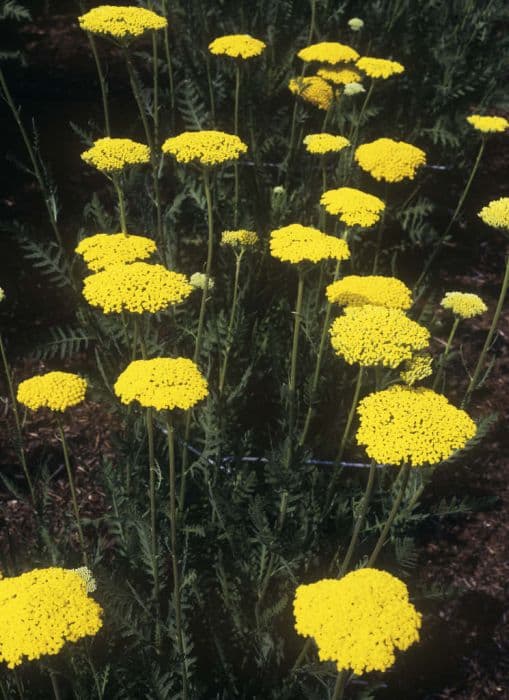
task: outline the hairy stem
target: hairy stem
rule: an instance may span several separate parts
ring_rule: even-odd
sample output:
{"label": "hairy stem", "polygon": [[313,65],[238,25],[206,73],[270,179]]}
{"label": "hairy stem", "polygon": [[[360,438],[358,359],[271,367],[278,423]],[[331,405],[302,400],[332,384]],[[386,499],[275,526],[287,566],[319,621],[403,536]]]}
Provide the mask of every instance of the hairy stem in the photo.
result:
{"label": "hairy stem", "polygon": [[439,362],[439,368],[434,380],[432,388],[435,392],[439,388],[440,384],[446,364],[453,340],[458,327],[460,321],[460,317],[456,317],[451,328],[445,348]]}
{"label": "hairy stem", "polygon": [[240,268],[243,255],[243,251],[236,254],[236,261],[233,296],[227,333],[227,343],[220,372],[218,392],[219,396],[221,396],[223,391],[225,380],[229,356],[233,342],[233,328],[235,320],[238,302],[239,290]]}
{"label": "hairy stem", "polygon": [[153,598],[154,602],[156,623],[155,638],[157,649],[160,645],[159,601],[159,572],[156,523],[156,504],[155,481],[156,466],[155,461],[154,438],[153,419],[152,408],[148,407],[146,411],[146,421],[149,467],[149,490],[150,512],[151,555],[152,561],[152,568],[154,580]]}

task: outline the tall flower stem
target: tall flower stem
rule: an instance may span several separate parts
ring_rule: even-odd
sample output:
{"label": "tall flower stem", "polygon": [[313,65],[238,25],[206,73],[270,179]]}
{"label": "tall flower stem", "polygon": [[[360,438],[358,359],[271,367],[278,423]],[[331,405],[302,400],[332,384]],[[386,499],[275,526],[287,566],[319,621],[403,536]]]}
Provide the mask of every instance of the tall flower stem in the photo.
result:
{"label": "tall flower stem", "polygon": [[236,254],[236,259],[234,283],[233,297],[227,333],[227,344],[223,359],[222,365],[220,371],[218,393],[220,397],[223,392],[229,356],[233,342],[233,328],[235,320],[238,302],[239,290],[240,268],[244,250]]}
{"label": "tall flower stem", "polygon": [[57,208],[55,198],[53,193],[47,185],[44,175],[27,132],[21,120],[19,110],[15,105],[5,79],[3,71],[0,66],[0,94],[7,104],[15,120],[23,140],[32,166],[33,174],[36,178],[40,190],[43,197],[49,220],[57,242],[63,248],[63,242],[57,221]]}
{"label": "tall flower stem", "polygon": [[341,670],[336,677],[336,681],[333,693],[331,700],[342,700],[344,695],[345,686],[346,686],[347,675],[345,670]]}
{"label": "tall flower stem", "polygon": [[[207,204],[208,238],[207,260],[206,265],[205,278],[200,307],[198,324],[193,361],[197,364],[199,360],[201,349],[206,304],[208,293],[213,257],[214,229],[212,199],[210,176],[209,170],[204,166],[202,173],[204,190]],[[185,495],[186,477],[189,453],[188,448],[188,442],[190,434],[191,420],[191,411],[186,412],[181,470],[180,490],[179,497],[179,510],[181,514],[184,507]]]}
{"label": "tall flower stem", "polygon": [[311,10],[310,24],[309,28],[308,41],[307,40],[308,46],[312,42],[314,35],[316,31],[316,0],[310,0]]}
{"label": "tall flower stem", "polygon": [[65,466],[67,473],[71,494],[71,496],[78,533],[82,555],[84,565],[88,567],[88,558],[86,553],[85,544],[81,522],[74,481],[74,479],[71,467],[68,447],[61,419],[57,414],[57,425],[62,446]]}
{"label": "tall flower stem", "polygon": [[453,340],[458,327],[461,317],[457,316],[454,321],[449,334],[445,349],[440,359],[439,368],[434,380],[432,388],[435,392],[439,388],[440,384],[446,364]]}
{"label": "tall flower stem", "polygon": [[48,673],[50,678],[53,692],[55,700],[62,700],[62,698],[59,687],[57,677],[54,671],[50,669],[48,669]]}
{"label": "tall flower stem", "polygon": [[156,517],[155,473],[156,473],[154,442],[153,415],[152,408],[146,408],[146,421],[149,467],[149,485],[150,519],[151,553],[154,582],[153,598],[154,600],[156,624],[155,638],[157,648],[160,644],[159,600],[159,572],[157,542]]}
{"label": "tall flower stem", "polygon": [[114,175],[111,177],[116,193],[118,202],[120,226],[123,233],[127,233],[127,225],[126,212],[125,201],[119,175]]}
{"label": "tall flower stem", "polygon": [[187,700],[188,696],[188,684],[186,662],[182,628],[182,616],[180,592],[180,585],[179,568],[177,550],[177,540],[176,523],[177,519],[176,506],[176,475],[175,462],[174,429],[172,417],[170,413],[167,423],[168,454],[169,458],[169,483],[170,515],[170,535],[173,581],[173,603],[175,612],[177,644],[182,666],[183,694],[183,699]]}
{"label": "tall flower stem", "polygon": [[509,285],[509,255],[506,255],[506,262],[505,273],[495,312],[492,321],[491,325],[472,377],[470,381],[462,403],[462,408],[466,407],[470,400],[472,392],[476,389],[485,360],[488,351],[492,343],[493,337],[497,328],[501,313],[503,308]]}
{"label": "tall flower stem", "polygon": [[355,149],[357,145],[360,127],[365,112],[369,104],[374,88],[375,81],[372,80],[369,88],[363,103],[356,122],[352,127],[348,138],[351,144],[351,157],[350,164],[352,163],[355,153]]}
{"label": "tall flower stem", "polygon": [[90,32],[86,32],[94,59],[99,80],[104,118],[104,127],[106,135],[109,137],[111,136],[111,126],[108,101],[108,88],[98,53],[95,38]]}
{"label": "tall flower stem", "polygon": [[[171,56],[168,25],[164,29],[164,41],[166,64],[168,76],[170,96],[171,118],[172,131],[174,127],[175,111],[175,94],[174,85],[173,68]],[[163,0],[163,12],[165,17],[168,17],[168,0]]]}
{"label": "tall flower stem", "polygon": [[29,487],[32,504],[35,506],[35,494],[33,484],[29,472],[23,445],[23,438],[17,402],[12,381],[12,377],[10,367],[8,362],[2,337],[0,333],[0,352],[4,371],[6,379],[15,422],[17,442],[19,457],[27,483]]}
{"label": "tall flower stem", "polygon": [[410,464],[405,464],[402,468],[399,491],[394,501],[390,512],[378,539],[378,540],[370,556],[366,565],[368,567],[373,567],[383,547],[395,519],[402,501],[405,494],[410,472]]}
{"label": "tall flower stem", "polygon": [[[239,105],[240,91],[241,69],[240,63],[237,59],[235,62],[235,91],[234,114],[234,134],[238,136],[239,130]],[[238,164],[236,161],[234,164],[234,226],[236,229],[238,222],[239,187],[239,169]]]}
{"label": "tall flower stem", "polygon": [[[417,291],[424,281],[433,263],[438,255],[441,251],[446,239],[462,208],[470,189],[480,164],[481,159],[485,148],[486,140],[483,135],[479,150],[471,172],[464,189],[459,199],[453,214],[446,228],[438,240],[432,253],[426,262],[422,271],[415,284],[414,289]],[[422,290],[415,298],[414,305],[422,295]]]}

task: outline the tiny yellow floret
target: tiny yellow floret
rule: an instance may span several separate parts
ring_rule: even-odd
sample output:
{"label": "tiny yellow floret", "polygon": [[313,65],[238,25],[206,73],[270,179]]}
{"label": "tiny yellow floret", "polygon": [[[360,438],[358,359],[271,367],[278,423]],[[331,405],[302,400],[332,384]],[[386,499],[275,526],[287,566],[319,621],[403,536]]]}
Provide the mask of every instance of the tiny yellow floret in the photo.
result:
{"label": "tiny yellow floret", "polygon": [[139,37],[149,31],[155,31],[165,28],[168,24],[166,18],[161,16],[150,10],[143,8],[131,6],[120,6],[103,5],[94,8],[77,18],[82,29],[91,33],[106,36],[126,42]]}
{"label": "tiny yellow floret", "polygon": [[270,235],[270,249],[271,255],[283,261],[295,264],[308,261],[315,263],[325,259],[346,260],[351,256],[347,243],[342,239],[325,234],[315,228],[296,224],[292,224],[272,231]]}
{"label": "tiny yellow floret", "polygon": [[370,77],[374,79],[386,79],[394,75],[403,73],[405,69],[401,63],[385,59],[370,57],[362,57],[357,60],[356,66]]}
{"label": "tiny yellow floret", "polygon": [[394,277],[374,276],[365,276],[349,275],[326,286],[326,295],[329,302],[347,306],[360,306],[368,304],[390,308],[398,308],[404,310],[410,308],[412,301],[410,289],[400,280]]}
{"label": "tiny yellow floret", "polygon": [[303,140],[306,149],[310,154],[323,155],[329,153],[335,153],[339,152],[350,145],[350,141],[346,138],[342,136],[329,134],[329,133],[308,134]]}
{"label": "tiny yellow floret", "polygon": [[234,247],[251,247],[256,245],[259,240],[258,234],[255,231],[242,230],[232,230],[224,231],[221,236],[221,245],[226,245]]}
{"label": "tiny yellow floret", "polygon": [[95,141],[93,146],[89,149],[81,154],[81,158],[88,164],[105,173],[118,173],[127,167],[142,164],[147,164],[150,160],[150,150],[148,146],[128,139],[104,137]]}
{"label": "tiny yellow floret", "polygon": [[447,292],[440,303],[443,308],[449,309],[458,316],[464,319],[468,319],[487,312],[487,306],[479,296],[473,293],[451,292]]}
{"label": "tiny yellow floret", "polygon": [[486,206],[482,208],[478,215],[486,224],[495,228],[506,229],[509,231],[509,197],[502,197],[496,200],[493,200]]}
{"label": "tiny yellow floret", "polygon": [[102,609],[98,603],[87,595],[87,588],[82,576],[75,571],[54,567],[31,570],[16,577],[0,578],[0,662],[4,662],[12,669],[26,661],[38,659],[45,656],[58,654],[66,643],[75,642],[82,638],[95,635],[102,626]]}
{"label": "tiny yellow floret", "polygon": [[484,133],[505,132],[509,127],[509,121],[503,117],[497,116],[485,116],[474,114],[465,119],[477,130]]}
{"label": "tiny yellow floret", "polygon": [[262,41],[253,37],[248,34],[236,34],[232,35],[227,35],[217,38],[210,43],[208,48],[211,53],[215,55],[223,55],[235,58],[247,59],[258,56],[265,50],[266,44]]}
{"label": "tiny yellow floret", "polygon": [[420,149],[408,143],[386,138],[381,138],[369,143],[357,147],[354,158],[363,170],[370,173],[375,179],[390,182],[398,182],[406,178],[413,179],[418,168],[426,163],[426,154]]}
{"label": "tiny yellow floret", "polygon": [[117,264],[109,266],[104,270],[88,276],[84,281],[83,295],[90,305],[101,308],[104,313],[118,313],[125,311],[136,313],[149,312],[153,313],[167,308],[171,305],[179,303],[186,299],[193,289],[186,277],[182,274],[168,270],[160,264],[151,264],[143,262],[136,262],[129,264]]}
{"label": "tiny yellow floret", "polygon": [[433,360],[430,354],[417,354],[404,363],[404,368],[400,373],[401,380],[410,386],[412,386],[419,381],[421,381],[432,375],[433,371]]}
{"label": "tiny yellow floret", "polygon": [[362,366],[375,366],[379,365],[394,368],[398,367],[402,362],[411,358],[415,352],[428,347],[430,335],[428,330],[409,318],[399,309],[368,305],[345,307],[343,315],[335,319],[330,329],[331,343],[337,355],[343,357],[348,364],[358,363]]}
{"label": "tiny yellow floret", "polygon": [[380,218],[381,214],[385,208],[384,202],[374,195],[368,194],[356,189],[347,187],[340,188],[326,191],[322,196],[320,202],[329,214],[337,215],[342,222],[349,226],[359,225],[366,228],[374,225]]}
{"label": "tiny yellow floret", "polygon": [[239,159],[240,155],[245,154],[248,150],[247,146],[238,136],[215,130],[203,130],[194,132],[185,132],[175,137],[168,138],[162,145],[163,152],[174,156],[177,161],[185,164],[194,162],[203,166],[212,166]]}
{"label": "tiny yellow floret", "polygon": [[141,406],[158,410],[189,409],[208,395],[208,389],[207,382],[200,372],[196,364],[191,359],[179,357],[180,358],[157,358],[146,360],[138,360],[131,362],[118,378],[114,386],[115,393],[125,405],[134,401],[138,402]]}
{"label": "tiny yellow floret", "polygon": [[322,110],[327,110],[330,106],[334,98],[334,92],[329,83],[318,76],[310,76],[291,79],[288,86],[291,92],[307,102]]}
{"label": "tiny yellow floret", "polygon": [[89,269],[95,272],[102,270],[113,264],[128,263],[149,258],[156,249],[155,242],[150,238],[122,233],[111,234],[105,233],[99,233],[81,240],[75,250],[76,253],[82,256]]}
{"label": "tiny yellow floret", "polygon": [[300,50],[296,55],[305,62],[317,62],[335,65],[339,63],[347,63],[355,61],[359,58],[358,52],[350,46],[342,44],[338,42],[321,42],[306,47]]}
{"label": "tiny yellow floret", "polygon": [[82,402],[85,397],[87,386],[86,380],[73,373],[57,371],[53,371],[42,375],[38,375],[23,381],[19,385],[17,393],[17,400],[32,410],[37,410],[44,407],[61,412]]}
{"label": "tiny yellow floret", "polygon": [[421,626],[421,616],[409,601],[408,589],[404,583],[387,572],[370,568],[363,568],[351,572],[339,579],[323,579],[311,584],[298,586],[294,600],[295,628],[299,634],[314,638],[317,645],[320,661],[333,661],[339,670],[350,670],[359,675],[372,671],[385,671],[395,663],[395,650],[404,651],[419,640],[419,630]]}
{"label": "tiny yellow floret", "polygon": [[357,411],[360,419],[360,423],[356,438],[359,445],[364,446],[369,457],[379,463],[400,466],[406,463],[413,467],[437,464],[449,458],[456,451],[464,448],[467,442],[476,435],[476,425],[466,412],[451,405],[444,396],[426,388],[415,388],[399,385],[394,385],[388,389],[371,394],[360,401]]}

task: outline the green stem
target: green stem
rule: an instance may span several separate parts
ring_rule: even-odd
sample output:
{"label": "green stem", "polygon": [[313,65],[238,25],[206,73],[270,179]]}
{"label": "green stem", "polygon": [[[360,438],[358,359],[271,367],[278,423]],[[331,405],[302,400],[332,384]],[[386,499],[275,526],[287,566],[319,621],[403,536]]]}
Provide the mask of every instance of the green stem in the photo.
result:
{"label": "green stem", "polygon": [[393,523],[395,519],[404,496],[409,478],[410,470],[410,464],[405,464],[402,468],[400,489],[396,498],[393,503],[391,510],[380,535],[374,549],[370,556],[366,565],[368,568],[374,566],[380,552],[384,545]]}
{"label": "green stem", "polygon": [[347,675],[345,670],[341,670],[337,676],[333,694],[332,700],[342,700],[344,695],[345,686],[346,686]]}
{"label": "green stem", "polygon": [[54,696],[55,700],[61,700],[62,698],[59,687],[58,682],[56,675],[54,671],[50,669],[48,669],[48,673],[50,678]]}
{"label": "green stem", "polygon": [[146,422],[148,449],[149,469],[149,485],[150,519],[151,549],[152,566],[154,581],[154,586],[153,595],[155,610],[156,626],[155,637],[157,649],[160,643],[159,602],[159,572],[157,542],[156,517],[156,506],[155,475],[156,471],[155,462],[154,437],[153,420],[152,408],[148,407],[146,411]]}
{"label": "green stem", "polygon": [[40,167],[29,137],[20,117],[19,111],[14,104],[11,94],[6,83],[3,71],[0,66],[0,85],[2,96],[9,107],[19,129],[32,165],[33,171],[38,183],[55,237],[59,246],[63,247],[62,237],[57,223],[56,214],[56,207],[54,195],[48,190],[43,173]]}
{"label": "green stem", "polygon": [[[174,126],[175,96],[174,84],[173,69],[171,57],[168,26],[166,26],[164,30],[164,37],[165,53],[168,73],[170,97],[171,117],[172,131]],[[163,0],[163,12],[166,17],[168,16],[168,5],[167,0]]]}
{"label": "green stem", "polygon": [[490,328],[473,374],[464,397],[462,404],[462,408],[466,407],[470,400],[472,392],[476,389],[481,372],[483,368],[486,355],[492,343],[493,337],[497,328],[500,317],[504,304],[509,284],[509,255],[507,255],[506,262],[505,273],[495,312]]}
{"label": "green stem", "polygon": [[23,436],[21,428],[21,422],[19,417],[18,406],[14,390],[10,368],[7,358],[2,336],[0,333],[0,352],[4,371],[6,379],[16,427],[18,450],[20,459],[24,474],[28,484],[32,503],[35,507],[35,494],[33,484],[29,472],[23,445]]}
{"label": "green stem", "polygon": [[296,378],[298,353],[299,333],[302,317],[302,308],[304,285],[304,274],[299,268],[298,275],[298,282],[297,297],[294,315],[294,324],[290,368],[290,374],[288,388],[288,428],[289,444],[286,464],[289,469],[292,455],[293,434],[295,423]]}
{"label": "green stem", "polygon": [[233,328],[236,314],[239,292],[240,269],[243,252],[236,254],[236,260],[233,297],[227,333],[227,344],[220,372],[218,392],[219,396],[221,396],[223,391],[229,356],[233,342]]}
{"label": "green stem", "polygon": [[62,423],[60,416],[56,418],[62,446],[65,466],[67,473],[70,488],[72,501],[78,532],[84,565],[88,567],[88,558],[86,553],[85,544],[79,511],[73,475],[71,467],[68,447]]}
{"label": "green stem", "polygon": [[[445,230],[438,240],[432,253],[428,259],[414,287],[415,290],[418,290],[428,273],[434,261],[440,252],[447,237],[462,208],[470,189],[480,164],[481,159],[483,154],[486,142],[484,135],[481,140],[480,146],[473,168],[453,214]],[[422,294],[422,292],[415,298],[414,305]]]}
{"label": "green stem", "polygon": [[177,644],[182,665],[183,693],[183,699],[187,700],[188,694],[188,687],[187,670],[182,628],[182,616],[180,590],[179,569],[177,551],[177,542],[176,523],[177,519],[176,506],[176,475],[175,462],[174,429],[171,413],[167,421],[168,451],[169,458],[170,514],[170,531],[173,583],[173,600],[175,612],[176,626]]}
{"label": "green stem", "polygon": [[[234,114],[234,134],[238,136],[239,130],[239,108],[240,86],[241,73],[240,62],[236,60],[235,65],[235,91]],[[239,185],[239,169],[238,164],[236,161],[234,164],[234,228],[236,228],[238,224]]]}
{"label": "green stem", "polygon": [[458,327],[460,321],[460,317],[456,317],[454,321],[443,353],[439,363],[439,368],[433,383],[432,389],[436,391],[440,384],[446,364],[449,353],[451,348],[452,342]]}
{"label": "green stem", "polygon": [[119,211],[120,226],[123,233],[127,234],[127,223],[126,214],[125,201],[119,176],[113,174],[112,180],[117,196]]}
{"label": "green stem", "polygon": [[307,45],[311,44],[314,35],[316,30],[316,0],[310,0],[311,8],[311,14],[309,31]]}
{"label": "green stem", "polygon": [[104,117],[105,133],[109,138],[111,135],[111,131],[109,110],[108,101],[108,89],[100,61],[94,36],[88,31],[87,35],[94,59],[96,67],[100,85]]}
{"label": "green stem", "polygon": [[355,150],[357,145],[359,132],[362,119],[370,101],[373,91],[375,82],[376,81],[372,80],[369,88],[361,108],[358,118],[354,127],[350,131],[349,140],[351,144],[351,159],[350,163],[352,162],[355,154]]}

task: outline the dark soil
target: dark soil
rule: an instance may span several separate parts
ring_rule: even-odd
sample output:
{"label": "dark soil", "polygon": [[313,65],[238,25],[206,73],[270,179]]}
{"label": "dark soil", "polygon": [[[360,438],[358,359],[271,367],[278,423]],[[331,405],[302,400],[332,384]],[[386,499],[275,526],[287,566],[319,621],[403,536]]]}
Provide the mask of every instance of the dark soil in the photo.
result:
{"label": "dark soil", "polygon": [[[505,309],[493,350],[496,360],[484,387],[475,393],[470,411],[477,417],[496,412],[498,420],[476,454],[465,463],[436,471],[426,496],[431,502],[454,496],[478,499],[480,506],[470,514],[430,522],[421,534],[419,564],[410,577],[423,590],[442,590],[439,597],[415,600],[423,615],[422,642],[401,656],[393,670],[382,679],[387,685],[376,697],[387,700],[441,699],[472,700],[509,699],[509,445],[506,426],[509,420],[509,312]],[[29,65],[22,70],[13,66],[7,74],[26,122],[36,117],[44,153],[54,152],[56,138],[59,157],[52,160],[61,200],[80,212],[89,190],[102,184],[79,162],[80,142],[68,125],[69,119],[83,124],[85,114],[99,123],[98,90],[86,40],[67,16],[52,17],[51,22],[39,21],[24,26],[11,42],[24,45]],[[501,235],[481,229],[476,214],[482,204],[503,194],[503,174],[508,172],[509,150],[497,137],[490,144],[464,214],[464,226],[457,226],[454,238],[437,261],[436,293],[457,290],[479,292],[493,312],[502,276],[506,243]],[[2,285],[8,294],[0,315],[17,381],[40,369],[25,359],[32,341],[48,323],[66,319],[72,307],[21,262],[19,250],[11,236],[1,235]],[[100,405],[88,401],[68,415],[66,431],[75,457],[77,487],[81,513],[93,521],[107,507],[95,476],[103,458],[113,456],[112,435],[116,427]],[[50,487],[47,508],[53,538],[63,537],[71,517],[70,497],[55,426],[47,414],[28,417],[24,426],[29,464],[38,464],[43,450]],[[0,221],[19,219],[36,226],[44,220],[40,196],[32,180],[13,166],[6,166],[0,176]],[[29,507],[0,485],[0,550],[3,563],[14,564],[15,551],[31,552],[35,523]],[[491,313],[463,324],[458,337],[463,348],[452,364],[453,387],[465,386],[465,366],[471,371],[484,340]],[[12,417],[5,389],[1,397],[0,436],[4,444],[0,460],[1,471],[15,484],[22,482],[12,446]],[[9,113],[2,107],[2,151],[21,156],[21,141]],[[129,96],[120,87],[113,97],[119,106],[129,103]],[[121,61],[110,57],[110,75],[121,69]],[[63,226],[72,241],[76,237],[64,215]]]}

